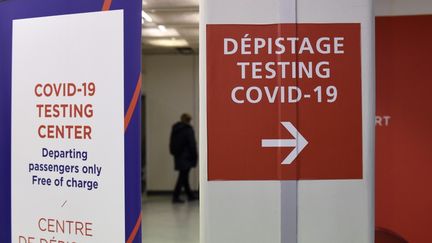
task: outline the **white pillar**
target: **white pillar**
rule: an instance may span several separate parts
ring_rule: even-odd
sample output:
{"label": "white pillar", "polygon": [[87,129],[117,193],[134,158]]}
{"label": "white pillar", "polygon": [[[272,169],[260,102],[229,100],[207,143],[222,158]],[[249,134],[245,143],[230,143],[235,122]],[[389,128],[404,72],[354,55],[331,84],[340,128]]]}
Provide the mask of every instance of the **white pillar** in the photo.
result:
{"label": "white pillar", "polygon": [[299,243],[306,243],[316,242],[325,243],[372,243],[374,234],[374,142],[375,90],[375,72],[374,25],[373,4],[371,0],[298,0],[298,23],[361,23],[362,83],[363,123],[363,180],[311,181],[299,181],[299,207],[298,211],[299,219]]}
{"label": "white pillar", "polygon": [[[200,230],[202,243],[332,243],[373,243],[374,218],[373,213],[373,185],[375,90],[374,67],[374,33],[372,0],[297,0],[258,0],[202,0],[200,7],[201,20],[200,25],[200,169],[201,213]],[[206,30],[206,24],[269,24],[297,23],[361,23],[362,112],[363,142],[363,179],[355,180],[335,180],[295,181],[208,181],[207,174],[207,134],[206,57]]]}

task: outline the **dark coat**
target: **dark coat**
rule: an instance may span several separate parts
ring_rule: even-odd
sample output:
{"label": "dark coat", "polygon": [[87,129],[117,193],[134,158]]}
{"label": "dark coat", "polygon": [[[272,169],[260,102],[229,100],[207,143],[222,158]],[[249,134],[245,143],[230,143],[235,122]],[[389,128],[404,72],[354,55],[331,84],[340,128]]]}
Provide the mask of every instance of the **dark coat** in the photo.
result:
{"label": "dark coat", "polygon": [[179,122],[173,125],[170,138],[170,153],[174,156],[175,164],[175,170],[186,170],[196,166],[198,157],[197,153],[197,149],[195,135],[192,126],[183,122]]}

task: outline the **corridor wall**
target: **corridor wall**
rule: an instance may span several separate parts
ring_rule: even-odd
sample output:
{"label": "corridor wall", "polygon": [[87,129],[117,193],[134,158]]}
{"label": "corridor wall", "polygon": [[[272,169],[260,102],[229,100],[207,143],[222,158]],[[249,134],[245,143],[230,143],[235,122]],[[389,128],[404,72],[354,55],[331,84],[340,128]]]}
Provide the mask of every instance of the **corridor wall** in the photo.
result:
{"label": "corridor wall", "polygon": [[[142,90],[146,100],[146,114],[142,114],[147,124],[146,133],[147,166],[146,170],[147,178],[147,191],[172,191],[177,178],[177,174],[174,170],[174,163],[173,158],[169,153],[169,138],[172,125],[180,119],[180,115],[186,112],[192,115],[192,122],[198,140],[198,124],[199,119],[198,112],[198,55],[186,55],[166,54],[152,55],[143,54],[143,86]],[[191,185],[194,190],[198,190],[198,169],[194,169],[191,173],[190,178]]]}

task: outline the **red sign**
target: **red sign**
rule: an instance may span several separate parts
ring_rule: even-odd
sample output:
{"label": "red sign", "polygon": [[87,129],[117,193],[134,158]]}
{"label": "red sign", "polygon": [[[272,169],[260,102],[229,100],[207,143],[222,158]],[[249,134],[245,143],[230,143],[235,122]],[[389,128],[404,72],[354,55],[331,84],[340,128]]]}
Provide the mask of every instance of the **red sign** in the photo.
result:
{"label": "red sign", "polygon": [[361,55],[360,38],[360,24],[276,24],[272,25],[207,25],[207,91],[208,147],[208,180],[276,180],[339,179],[362,179]]}

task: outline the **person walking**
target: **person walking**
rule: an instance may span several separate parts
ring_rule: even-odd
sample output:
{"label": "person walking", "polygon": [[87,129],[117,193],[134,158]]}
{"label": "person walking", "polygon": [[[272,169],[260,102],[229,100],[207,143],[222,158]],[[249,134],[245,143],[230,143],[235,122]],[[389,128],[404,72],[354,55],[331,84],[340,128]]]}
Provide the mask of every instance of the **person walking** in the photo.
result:
{"label": "person walking", "polygon": [[175,170],[179,172],[178,178],[175,187],[172,199],[173,203],[185,203],[180,197],[180,195],[183,187],[187,195],[189,201],[197,200],[197,197],[191,190],[189,182],[189,173],[192,168],[196,167],[198,158],[196,140],[194,131],[191,125],[192,117],[187,113],[181,115],[180,121],[174,124],[172,128],[169,147],[170,147],[170,152],[174,157],[175,166]]}

